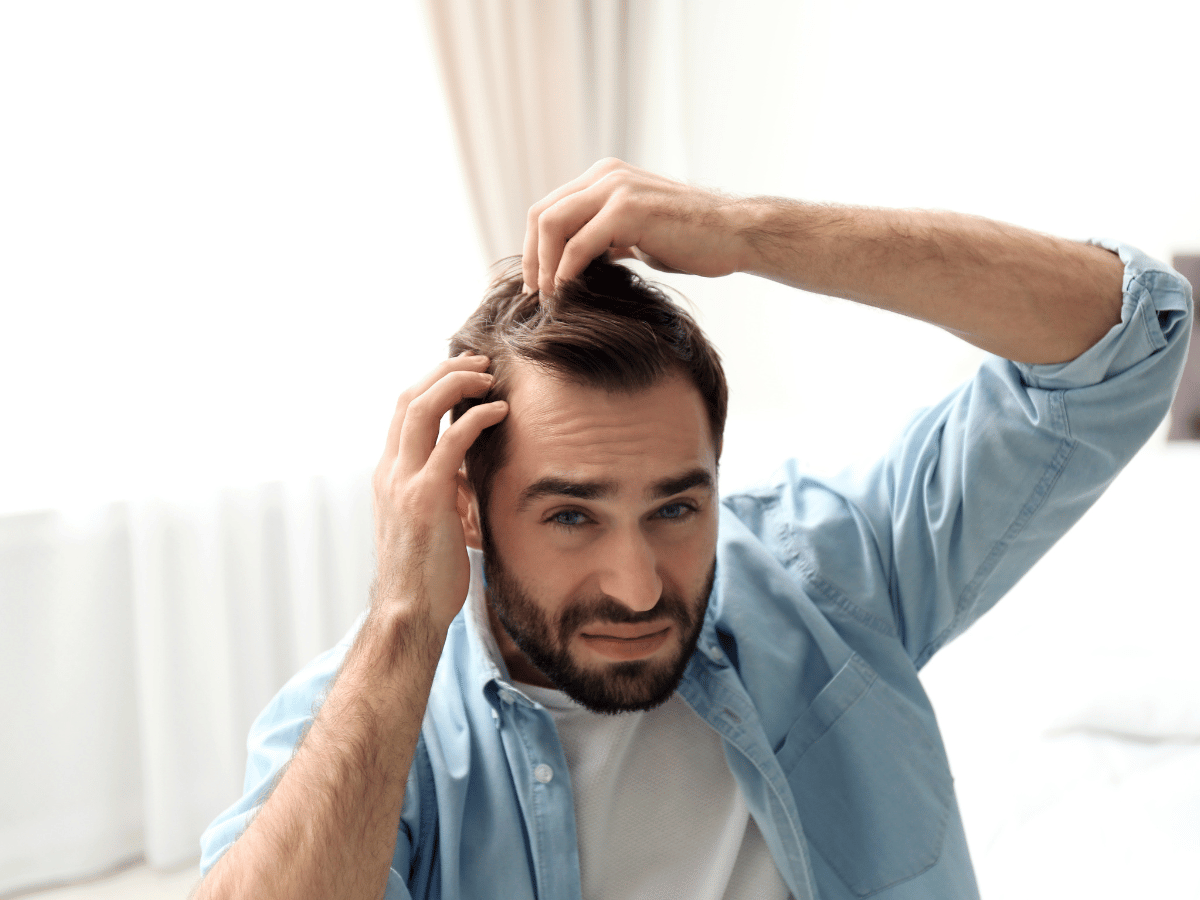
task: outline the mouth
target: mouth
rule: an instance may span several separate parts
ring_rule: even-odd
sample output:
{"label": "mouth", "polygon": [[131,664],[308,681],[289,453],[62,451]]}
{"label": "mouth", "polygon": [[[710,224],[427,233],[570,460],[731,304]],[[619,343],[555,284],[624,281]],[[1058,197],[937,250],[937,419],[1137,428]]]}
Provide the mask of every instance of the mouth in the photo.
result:
{"label": "mouth", "polygon": [[584,632],[580,636],[585,645],[598,654],[611,659],[626,661],[644,658],[653,654],[665,644],[671,633],[673,626],[658,627],[607,625],[603,632],[593,633]]}

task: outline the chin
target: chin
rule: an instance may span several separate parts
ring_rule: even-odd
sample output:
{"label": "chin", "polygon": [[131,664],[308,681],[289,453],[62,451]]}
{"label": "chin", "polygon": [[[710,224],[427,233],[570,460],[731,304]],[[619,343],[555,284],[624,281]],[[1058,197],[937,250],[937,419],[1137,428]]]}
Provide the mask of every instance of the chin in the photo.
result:
{"label": "chin", "polygon": [[698,628],[686,643],[681,645],[675,638],[673,651],[669,657],[599,663],[582,661],[572,653],[566,666],[559,659],[551,672],[543,670],[546,677],[573,700],[594,713],[613,714],[654,709],[667,701],[681,682],[699,637]]}

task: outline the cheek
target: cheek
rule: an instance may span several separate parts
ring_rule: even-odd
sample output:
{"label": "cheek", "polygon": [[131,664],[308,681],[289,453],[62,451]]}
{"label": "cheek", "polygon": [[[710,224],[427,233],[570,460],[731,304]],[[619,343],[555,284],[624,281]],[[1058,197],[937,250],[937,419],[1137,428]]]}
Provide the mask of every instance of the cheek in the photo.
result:
{"label": "cheek", "polygon": [[671,547],[662,553],[663,570],[676,587],[691,592],[699,589],[707,579],[713,563],[716,545],[715,529],[697,534],[694,538]]}
{"label": "cheek", "polygon": [[578,586],[581,569],[577,560],[570,560],[552,546],[536,541],[537,531],[531,535],[511,534],[512,539],[497,546],[509,572],[536,601],[550,618],[556,617],[567,598],[573,595]]}

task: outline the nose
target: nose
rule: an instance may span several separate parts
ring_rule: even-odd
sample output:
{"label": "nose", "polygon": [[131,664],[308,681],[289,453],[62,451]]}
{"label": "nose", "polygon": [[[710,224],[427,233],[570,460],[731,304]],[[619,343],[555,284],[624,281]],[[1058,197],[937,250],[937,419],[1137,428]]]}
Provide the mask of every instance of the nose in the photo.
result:
{"label": "nose", "polygon": [[658,603],[662,592],[662,584],[657,568],[657,558],[653,548],[639,528],[632,528],[616,533],[605,556],[599,582],[600,591],[637,612],[651,609]]}

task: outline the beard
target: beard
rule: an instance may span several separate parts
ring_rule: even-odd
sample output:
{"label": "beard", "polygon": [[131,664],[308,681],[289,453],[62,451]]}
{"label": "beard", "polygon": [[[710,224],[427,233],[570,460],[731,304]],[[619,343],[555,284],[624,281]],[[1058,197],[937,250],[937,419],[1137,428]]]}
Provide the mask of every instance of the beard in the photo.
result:
{"label": "beard", "polygon": [[[486,597],[501,625],[519,649],[548,680],[576,702],[593,712],[607,714],[653,709],[666,701],[678,686],[696,647],[715,578],[715,556],[702,589],[691,598],[666,590],[652,609],[637,613],[605,594],[574,598],[563,611],[556,622],[552,622],[541,606],[502,562],[486,531],[483,536]],[[594,623],[637,624],[664,620],[672,622],[682,640],[674,656],[662,660],[650,659],[614,662],[595,669],[581,664],[570,654],[569,643],[580,627]]]}

